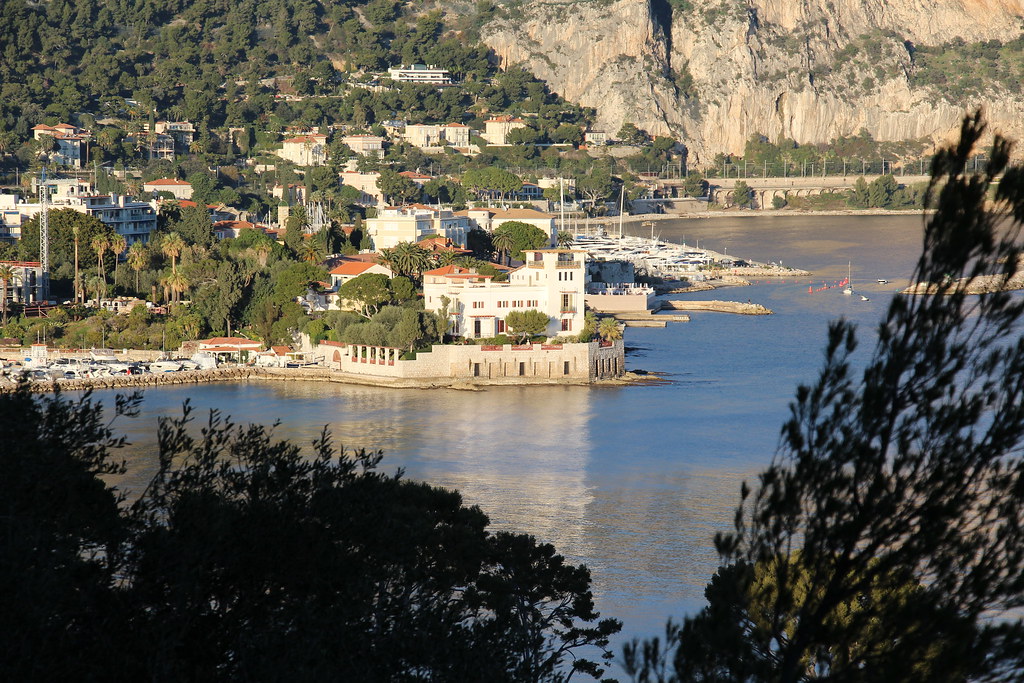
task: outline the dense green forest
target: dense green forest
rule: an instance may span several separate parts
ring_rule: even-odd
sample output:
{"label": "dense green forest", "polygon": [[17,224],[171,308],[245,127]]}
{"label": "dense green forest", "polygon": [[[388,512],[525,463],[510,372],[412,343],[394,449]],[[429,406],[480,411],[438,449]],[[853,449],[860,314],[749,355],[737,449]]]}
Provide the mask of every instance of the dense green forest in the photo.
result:
{"label": "dense green forest", "polygon": [[[477,23],[491,11],[485,2],[448,24],[441,12],[418,3],[383,0],[345,2],[302,0],[243,0],[239,2],[163,0],[55,0],[38,4],[14,0],[3,4],[0,15],[7,29],[0,37],[0,153],[25,140],[36,123],[79,122],[89,127],[106,117],[141,123],[153,116],[196,123],[199,131],[197,150],[211,148],[210,129],[251,125],[263,127],[348,123],[364,128],[400,114],[410,122],[464,120],[470,108],[477,112],[531,111],[555,129],[559,124],[583,122],[590,112],[561,100],[527,72],[515,68],[499,74],[487,49],[478,41]],[[374,92],[363,86],[390,66],[415,63],[432,64],[449,70],[460,86],[446,89],[410,84]]]}

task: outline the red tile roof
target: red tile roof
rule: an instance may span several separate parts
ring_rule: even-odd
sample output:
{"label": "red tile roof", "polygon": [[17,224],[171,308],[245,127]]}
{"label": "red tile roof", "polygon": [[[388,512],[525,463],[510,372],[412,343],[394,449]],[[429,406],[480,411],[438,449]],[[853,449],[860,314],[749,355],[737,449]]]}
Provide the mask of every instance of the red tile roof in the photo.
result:
{"label": "red tile roof", "polygon": [[162,185],[183,186],[187,186],[191,187],[191,183],[182,180],[166,178],[148,181],[143,185]]}
{"label": "red tile roof", "polygon": [[331,275],[358,275],[365,272],[377,264],[372,262],[354,261],[349,261],[341,264],[329,271]]}

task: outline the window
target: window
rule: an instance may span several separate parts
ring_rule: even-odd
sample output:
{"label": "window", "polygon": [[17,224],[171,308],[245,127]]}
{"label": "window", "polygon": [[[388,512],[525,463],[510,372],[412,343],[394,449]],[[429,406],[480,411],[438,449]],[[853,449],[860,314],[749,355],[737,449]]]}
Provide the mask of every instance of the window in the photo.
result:
{"label": "window", "polygon": [[525,363],[523,362],[519,362],[518,372],[519,376],[524,376],[525,374]]}
{"label": "window", "polygon": [[497,319],[496,324],[496,331],[500,334],[506,332],[506,322],[502,319]]}
{"label": "window", "polygon": [[561,319],[561,331],[572,331],[572,318]]}
{"label": "window", "polygon": [[568,361],[564,361],[563,366],[563,373],[564,375],[568,375],[570,371],[570,362]]}

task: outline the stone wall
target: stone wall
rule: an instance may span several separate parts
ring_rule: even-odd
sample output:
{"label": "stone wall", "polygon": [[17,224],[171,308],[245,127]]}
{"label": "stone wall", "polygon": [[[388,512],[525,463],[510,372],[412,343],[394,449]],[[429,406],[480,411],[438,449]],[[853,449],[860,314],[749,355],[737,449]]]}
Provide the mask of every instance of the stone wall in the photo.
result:
{"label": "stone wall", "polygon": [[624,348],[621,340],[608,344],[593,342],[588,343],[503,345],[434,345],[429,352],[419,352],[415,360],[400,360],[401,350],[360,345],[342,346],[332,344],[318,346],[314,353],[323,356],[327,367],[349,374],[371,377],[413,379],[462,379],[472,381],[506,381],[529,380],[589,382],[593,380],[619,376],[624,373]]}

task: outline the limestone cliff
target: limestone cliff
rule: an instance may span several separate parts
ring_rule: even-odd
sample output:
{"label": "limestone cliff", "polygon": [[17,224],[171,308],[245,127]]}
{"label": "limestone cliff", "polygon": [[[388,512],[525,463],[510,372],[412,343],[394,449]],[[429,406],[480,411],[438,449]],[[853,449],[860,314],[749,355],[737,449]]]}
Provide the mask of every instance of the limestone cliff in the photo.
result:
{"label": "limestone cliff", "polygon": [[996,128],[1024,141],[1024,92],[995,84],[969,96],[946,92],[940,87],[914,84],[916,45],[939,45],[958,38],[965,43],[992,40],[1012,41],[1024,32],[1024,0],[701,0],[527,0],[510,6],[484,29],[483,38],[505,64],[523,63],[566,98],[598,109],[598,126],[613,133],[627,120],[655,134],[670,134],[684,140],[698,159],[720,152],[742,153],[744,142],[754,133],[806,143],[824,142],[865,129],[878,140],[945,139],[956,130],[965,109],[983,105]]}

